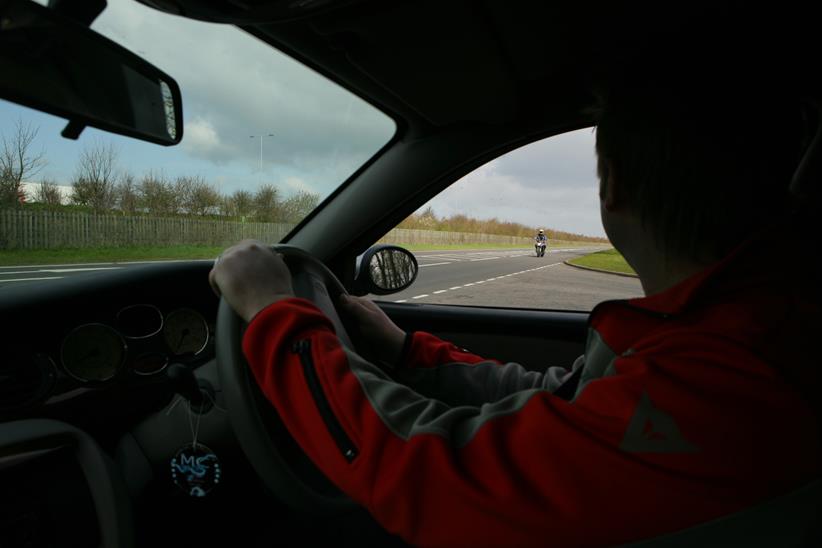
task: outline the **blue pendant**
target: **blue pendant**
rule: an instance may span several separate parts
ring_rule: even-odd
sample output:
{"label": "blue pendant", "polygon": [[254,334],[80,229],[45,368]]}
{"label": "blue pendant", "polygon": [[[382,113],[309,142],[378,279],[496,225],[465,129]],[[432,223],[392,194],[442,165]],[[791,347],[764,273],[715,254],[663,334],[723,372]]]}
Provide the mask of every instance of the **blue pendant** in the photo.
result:
{"label": "blue pendant", "polygon": [[189,444],[181,448],[171,460],[171,476],[175,484],[192,497],[204,497],[220,482],[221,474],[220,462],[215,453],[206,446],[198,443],[195,448],[193,444]]}

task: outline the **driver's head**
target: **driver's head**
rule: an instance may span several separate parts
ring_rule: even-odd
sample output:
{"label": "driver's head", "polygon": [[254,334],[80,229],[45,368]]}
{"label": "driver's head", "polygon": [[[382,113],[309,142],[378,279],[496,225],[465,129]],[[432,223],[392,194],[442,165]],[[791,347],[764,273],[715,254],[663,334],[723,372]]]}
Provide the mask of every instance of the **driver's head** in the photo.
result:
{"label": "driver's head", "polygon": [[[680,67],[668,75],[638,66],[622,72],[601,88],[593,112],[596,125],[596,145],[601,198],[605,198],[610,187],[614,210],[627,211],[645,227],[666,255],[704,264],[723,256],[771,218],[787,209],[789,182],[799,159],[800,119],[798,104],[752,80],[747,84],[743,74],[729,74],[705,69],[684,70]],[[621,234],[603,200],[603,225],[614,243],[619,249]]]}

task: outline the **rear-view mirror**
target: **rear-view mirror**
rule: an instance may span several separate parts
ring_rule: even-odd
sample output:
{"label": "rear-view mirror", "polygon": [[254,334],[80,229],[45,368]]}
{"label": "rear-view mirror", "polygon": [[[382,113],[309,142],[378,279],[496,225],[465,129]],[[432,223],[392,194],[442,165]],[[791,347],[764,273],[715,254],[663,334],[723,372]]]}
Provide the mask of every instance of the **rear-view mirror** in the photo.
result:
{"label": "rear-view mirror", "polygon": [[84,127],[88,126],[164,145],[178,144],[182,137],[182,105],[179,87],[173,79],[146,61],[92,30],[54,11],[27,0],[0,0],[0,97],[31,108],[66,118],[69,122],[63,133],[64,137],[77,138]]}

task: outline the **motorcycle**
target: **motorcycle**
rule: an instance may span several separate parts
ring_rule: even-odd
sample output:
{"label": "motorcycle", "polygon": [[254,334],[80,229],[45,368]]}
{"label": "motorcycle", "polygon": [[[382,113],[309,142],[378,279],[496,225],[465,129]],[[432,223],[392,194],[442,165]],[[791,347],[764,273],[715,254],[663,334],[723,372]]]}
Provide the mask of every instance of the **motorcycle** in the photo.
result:
{"label": "motorcycle", "polygon": [[536,252],[536,256],[539,257],[543,257],[547,246],[547,242],[545,241],[537,241],[535,245]]}

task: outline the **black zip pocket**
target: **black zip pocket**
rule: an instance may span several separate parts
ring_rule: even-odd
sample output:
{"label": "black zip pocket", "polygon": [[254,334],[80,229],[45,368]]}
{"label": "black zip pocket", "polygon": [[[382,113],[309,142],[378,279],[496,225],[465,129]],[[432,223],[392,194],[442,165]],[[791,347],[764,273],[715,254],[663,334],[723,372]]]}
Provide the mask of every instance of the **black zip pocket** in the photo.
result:
{"label": "black zip pocket", "polygon": [[320,414],[330,434],[346,460],[351,463],[358,455],[358,450],[343,429],[332,410],[320,383],[311,352],[310,340],[306,339],[295,342],[291,350],[300,356],[303,372]]}

